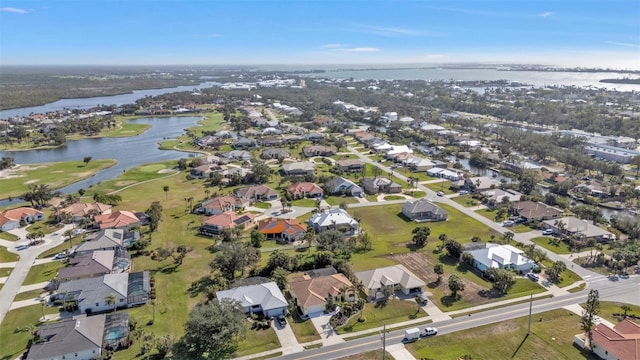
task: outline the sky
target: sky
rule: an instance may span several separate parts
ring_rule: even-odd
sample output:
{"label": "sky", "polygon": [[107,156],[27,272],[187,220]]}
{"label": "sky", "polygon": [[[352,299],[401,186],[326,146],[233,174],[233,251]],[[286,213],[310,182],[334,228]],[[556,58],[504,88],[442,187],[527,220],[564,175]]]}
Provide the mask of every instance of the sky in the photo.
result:
{"label": "sky", "polygon": [[0,65],[75,65],[80,64],[129,65],[232,64],[412,64],[480,62],[487,63],[517,63],[640,69],[640,0],[467,0],[463,1],[303,0],[276,1],[222,0],[129,0],[125,1],[97,0],[70,1],[64,0],[46,1],[0,0]]}

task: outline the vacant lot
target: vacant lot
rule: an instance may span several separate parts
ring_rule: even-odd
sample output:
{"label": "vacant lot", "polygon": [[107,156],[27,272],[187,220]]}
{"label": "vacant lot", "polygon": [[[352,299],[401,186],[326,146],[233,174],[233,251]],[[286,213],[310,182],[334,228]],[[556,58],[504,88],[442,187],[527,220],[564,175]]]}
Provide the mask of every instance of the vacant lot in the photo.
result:
{"label": "vacant lot", "polygon": [[409,300],[402,300],[392,299],[384,305],[379,305],[375,303],[366,303],[362,315],[365,321],[361,322],[358,321],[359,315],[355,315],[346,325],[338,329],[338,333],[347,333],[356,332],[382,326],[384,321],[387,325],[418,318],[425,317],[428,315],[419,308],[417,303],[413,299]]}

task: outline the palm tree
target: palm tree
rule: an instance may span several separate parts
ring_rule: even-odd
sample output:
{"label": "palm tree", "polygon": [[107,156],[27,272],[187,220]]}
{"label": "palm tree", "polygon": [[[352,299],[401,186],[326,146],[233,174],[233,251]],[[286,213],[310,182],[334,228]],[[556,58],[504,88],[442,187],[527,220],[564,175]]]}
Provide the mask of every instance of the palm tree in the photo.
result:
{"label": "palm tree", "polygon": [[153,311],[152,314],[152,323],[155,323],[156,311],[156,303],[153,299],[150,303],[152,306]]}
{"label": "palm tree", "polygon": [[114,313],[116,311],[117,303],[117,298],[115,294],[113,293],[111,293],[105,297],[106,304],[109,305],[113,305],[113,309]]}
{"label": "palm tree", "polygon": [[168,193],[170,189],[171,188],[167,185],[165,185],[164,187],[163,185],[163,190],[165,193],[166,199],[168,199]]}
{"label": "palm tree", "polygon": [[69,251],[71,250],[72,244],[72,239],[75,234],[73,230],[71,229],[69,229],[65,231],[63,235],[66,237],[69,242]]}
{"label": "palm tree", "polygon": [[41,305],[42,309],[42,319],[44,322],[45,318],[45,307],[46,303],[47,303],[45,299],[41,298],[39,301]]}

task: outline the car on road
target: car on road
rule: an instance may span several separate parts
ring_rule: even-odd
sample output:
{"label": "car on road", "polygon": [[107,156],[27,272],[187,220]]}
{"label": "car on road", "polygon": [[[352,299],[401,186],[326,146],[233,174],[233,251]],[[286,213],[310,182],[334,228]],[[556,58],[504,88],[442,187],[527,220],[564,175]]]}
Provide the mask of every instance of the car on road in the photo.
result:
{"label": "car on road", "polygon": [[439,191],[435,194],[440,197],[444,196],[444,192],[440,191]]}
{"label": "car on road", "polygon": [[61,252],[61,253],[56,254],[54,258],[55,260],[62,259],[63,259],[67,257],[67,254],[65,252]]}
{"label": "car on road", "polygon": [[284,316],[278,316],[276,320],[280,326],[284,328],[287,324],[286,320]]}
{"label": "car on road", "polygon": [[542,235],[553,235],[554,233],[555,232],[551,229],[546,229],[542,231]]}
{"label": "car on road", "polygon": [[509,220],[505,221],[504,221],[502,225],[505,227],[510,227],[514,225],[515,223],[513,221]]}
{"label": "car on road", "polygon": [[438,329],[434,327],[426,327],[421,335],[424,336],[432,336],[437,335]]}
{"label": "car on road", "polygon": [[527,277],[533,281],[539,281],[539,276],[536,274],[532,272],[530,272],[526,274]]}

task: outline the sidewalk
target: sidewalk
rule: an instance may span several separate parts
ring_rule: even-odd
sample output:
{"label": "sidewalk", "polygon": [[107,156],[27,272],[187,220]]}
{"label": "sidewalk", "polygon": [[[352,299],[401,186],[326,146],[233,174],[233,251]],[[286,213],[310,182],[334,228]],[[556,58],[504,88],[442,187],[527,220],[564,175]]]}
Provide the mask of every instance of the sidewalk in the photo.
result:
{"label": "sidewalk", "polygon": [[416,360],[416,358],[405,348],[404,344],[400,343],[398,344],[394,344],[386,347],[386,351],[390,353],[393,357],[394,359],[409,360]]}

